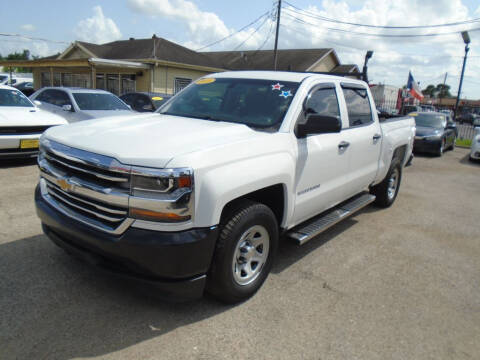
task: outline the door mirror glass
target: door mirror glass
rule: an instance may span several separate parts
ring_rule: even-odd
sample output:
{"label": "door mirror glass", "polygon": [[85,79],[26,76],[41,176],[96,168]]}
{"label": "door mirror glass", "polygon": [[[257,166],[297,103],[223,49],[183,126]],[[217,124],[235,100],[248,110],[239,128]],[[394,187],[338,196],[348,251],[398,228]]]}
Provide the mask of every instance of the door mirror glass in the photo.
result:
{"label": "door mirror glass", "polygon": [[62,108],[63,110],[68,112],[71,111],[72,111],[72,105],[68,104],[66,104],[62,106]]}
{"label": "door mirror glass", "polygon": [[341,121],[339,117],[330,116],[315,114],[308,114],[304,123],[299,123],[297,126],[297,136],[301,138],[311,134],[336,133],[340,132],[342,127]]}
{"label": "door mirror glass", "polygon": [[38,100],[35,100],[33,101],[36,106],[41,106],[42,104],[42,102]]}

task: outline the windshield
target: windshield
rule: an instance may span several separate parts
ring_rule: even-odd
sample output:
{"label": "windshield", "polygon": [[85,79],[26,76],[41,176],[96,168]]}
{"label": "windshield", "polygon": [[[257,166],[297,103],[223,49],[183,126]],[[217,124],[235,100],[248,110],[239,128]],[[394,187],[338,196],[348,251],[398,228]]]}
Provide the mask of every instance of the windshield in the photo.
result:
{"label": "windshield", "polygon": [[23,93],[17,90],[4,89],[0,89],[0,106],[23,107],[34,107],[34,106]]}
{"label": "windshield", "polygon": [[159,110],[163,114],[189,117],[210,120],[233,122],[255,127],[265,128],[280,125],[300,83],[252,79],[226,78],[203,78],[194,83],[173,98]]}
{"label": "windshield", "polygon": [[444,128],[446,125],[446,120],[445,115],[437,114],[418,114],[414,115],[411,115],[415,117],[415,122],[417,126],[431,127],[440,128]]}
{"label": "windshield", "polygon": [[112,94],[98,93],[73,93],[73,96],[80,110],[129,110],[128,106],[124,104],[121,100]]}

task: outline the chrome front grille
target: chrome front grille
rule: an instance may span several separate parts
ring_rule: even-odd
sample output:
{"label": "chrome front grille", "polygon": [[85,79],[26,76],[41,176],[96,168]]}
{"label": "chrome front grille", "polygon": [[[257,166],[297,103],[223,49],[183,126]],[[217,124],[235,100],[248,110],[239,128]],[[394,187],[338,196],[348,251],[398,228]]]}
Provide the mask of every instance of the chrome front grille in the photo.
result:
{"label": "chrome front grille", "polygon": [[134,220],[128,218],[128,210],[130,187],[130,167],[124,165],[112,158],[76,149],[51,141],[42,143],[38,160],[41,173],[41,179],[40,184],[43,197],[55,207],[70,217],[106,232],[114,234],[122,234]]}

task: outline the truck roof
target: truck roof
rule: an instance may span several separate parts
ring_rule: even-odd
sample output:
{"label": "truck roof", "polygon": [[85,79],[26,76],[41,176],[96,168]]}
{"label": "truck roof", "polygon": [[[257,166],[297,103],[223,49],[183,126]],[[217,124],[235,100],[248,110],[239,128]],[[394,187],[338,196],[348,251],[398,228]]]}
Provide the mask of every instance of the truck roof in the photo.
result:
{"label": "truck roof", "polygon": [[364,82],[356,79],[344,78],[345,77],[324,74],[320,74],[304,72],[271,71],[228,71],[224,72],[206,75],[206,77],[227,78],[240,78],[261,79],[277,81],[286,81],[299,82],[303,81],[306,77],[314,77],[319,79],[323,79],[327,81],[334,81],[332,80],[353,82],[365,85]]}

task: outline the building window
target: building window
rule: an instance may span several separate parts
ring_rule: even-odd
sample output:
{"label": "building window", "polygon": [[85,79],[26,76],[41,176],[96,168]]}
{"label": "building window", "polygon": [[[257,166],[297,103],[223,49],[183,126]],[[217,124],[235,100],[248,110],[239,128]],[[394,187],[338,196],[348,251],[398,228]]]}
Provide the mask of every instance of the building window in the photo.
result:
{"label": "building window", "polygon": [[42,72],[41,75],[41,87],[44,87],[51,86],[50,81],[50,73],[48,72]]}
{"label": "building window", "polygon": [[192,81],[192,79],[184,78],[175,78],[174,81],[174,92],[175,94],[183,89],[189,85]]}
{"label": "building window", "polygon": [[100,89],[104,90],[105,88],[105,74],[98,74],[97,72],[96,77],[96,89]]}
{"label": "building window", "polygon": [[63,73],[61,74],[62,86],[67,87],[72,87],[74,86],[73,81],[73,74],[69,73]]}
{"label": "building window", "polygon": [[53,86],[61,86],[61,73],[55,72],[53,74]]}
{"label": "building window", "polygon": [[72,78],[73,86],[77,87],[86,88],[90,88],[91,86],[90,82],[91,79],[90,74],[73,74]]}
{"label": "building window", "polygon": [[119,75],[117,74],[107,74],[107,86],[106,90],[116,95],[119,95]]}
{"label": "building window", "polygon": [[135,80],[135,75],[121,75],[122,85],[121,94],[127,94],[125,93],[135,92],[136,87]]}

